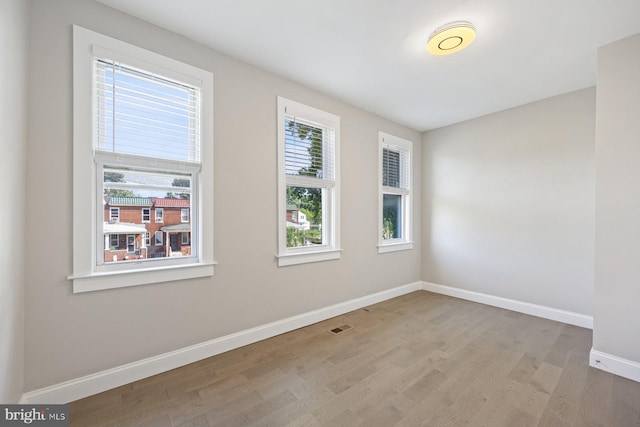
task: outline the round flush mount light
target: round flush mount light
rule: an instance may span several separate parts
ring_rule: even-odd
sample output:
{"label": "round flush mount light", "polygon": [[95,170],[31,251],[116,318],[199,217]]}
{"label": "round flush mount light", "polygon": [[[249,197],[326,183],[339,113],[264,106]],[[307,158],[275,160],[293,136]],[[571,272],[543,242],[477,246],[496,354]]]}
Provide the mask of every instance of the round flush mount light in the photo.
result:
{"label": "round flush mount light", "polygon": [[447,55],[461,50],[468,46],[474,39],[476,34],[476,29],[471,23],[464,21],[456,21],[440,27],[433,32],[429,38],[427,45],[427,49],[431,54],[438,55]]}

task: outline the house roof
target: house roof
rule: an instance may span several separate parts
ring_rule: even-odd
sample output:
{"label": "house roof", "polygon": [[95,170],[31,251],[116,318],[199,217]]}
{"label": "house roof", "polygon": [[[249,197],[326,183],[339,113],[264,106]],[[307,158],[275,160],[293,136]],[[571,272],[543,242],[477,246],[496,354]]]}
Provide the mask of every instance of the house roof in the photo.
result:
{"label": "house roof", "polygon": [[181,199],[159,198],[155,198],[154,203],[155,207],[175,207],[186,208],[190,207],[190,199]]}
{"label": "house roof", "polygon": [[298,210],[298,206],[296,204],[292,203],[288,203],[286,207],[286,210],[289,211]]}
{"label": "house roof", "polygon": [[147,197],[127,197],[113,196],[109,197],[106,203],[111,206],[129,206],[152,207],[153,203],[152,199]]}

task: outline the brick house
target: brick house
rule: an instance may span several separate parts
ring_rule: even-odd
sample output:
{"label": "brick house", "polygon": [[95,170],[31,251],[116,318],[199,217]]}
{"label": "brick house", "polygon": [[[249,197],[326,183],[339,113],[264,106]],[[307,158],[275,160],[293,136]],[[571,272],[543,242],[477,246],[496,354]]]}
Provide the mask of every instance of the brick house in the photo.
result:
{"label": "brick house", "polygon": [[175,256],[186,256],[191,255],[191,227],[190,200],[184,199],[137,197],[106,196],[104,200],[104,262]]}

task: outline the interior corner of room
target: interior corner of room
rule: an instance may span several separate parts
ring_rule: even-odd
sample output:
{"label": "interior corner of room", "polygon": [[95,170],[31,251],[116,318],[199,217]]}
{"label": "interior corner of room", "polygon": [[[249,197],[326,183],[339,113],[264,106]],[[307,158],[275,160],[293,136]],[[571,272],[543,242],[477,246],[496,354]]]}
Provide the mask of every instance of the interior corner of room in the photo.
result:
{"label": "interior corner of room", "polygon": [[[640,292],[640,196],[640,143],[640,33],[598,48],[596,84],[430,130],[418,129],[381,116],[94,1],[84,0],[6,0],[0,4],[0,57],[3,86],[0,101],[0,174],[5,190],[0,217],[6,242],[0,246],[0,403],[64,403],[410,292],[435,292],[594,329],[590,365],[640,382],[639,310]],[[214,73],[214,216],[215,275],[149,285],[73,294],[71,281],[73,218],[73,78],[72,25],[80,25],[206,69]],[[341,130],[341,250],[339,259],[278,268],[277,263],[277,230],[276,99],[281,95],[339,115]],[[413,143],[412,249],[378,253],[377,178],[378,132],[386,132]]]}

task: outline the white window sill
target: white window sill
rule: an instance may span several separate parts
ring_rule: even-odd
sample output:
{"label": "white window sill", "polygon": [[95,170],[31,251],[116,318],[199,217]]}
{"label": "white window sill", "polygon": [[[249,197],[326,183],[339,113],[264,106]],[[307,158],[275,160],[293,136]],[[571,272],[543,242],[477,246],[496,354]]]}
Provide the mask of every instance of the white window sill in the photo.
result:
{"label": "white window sill", "polygon": [[342,249],[334,249],[332,250],[310,252],[304,252],[282,255],[277,256],[279,267],[308,263],[335,260],[340,258]]}
{"label": "white window sill", "polygon": [[403,241],[404,242],[390,243],[385,243],[378,245],[378,254],[393,252],[413,249],[413,242],[409,242]]}
{"label": "white window sill", "polygon": [[73,293],[79,293],[133,286],[204,277],[213,276],[215,263],[199,263],[177,266],[159,267],[147,269],[95,273],[84,275],[77,275],[69,276],[68,279],[73,281]]}

